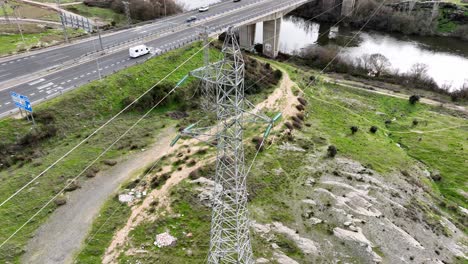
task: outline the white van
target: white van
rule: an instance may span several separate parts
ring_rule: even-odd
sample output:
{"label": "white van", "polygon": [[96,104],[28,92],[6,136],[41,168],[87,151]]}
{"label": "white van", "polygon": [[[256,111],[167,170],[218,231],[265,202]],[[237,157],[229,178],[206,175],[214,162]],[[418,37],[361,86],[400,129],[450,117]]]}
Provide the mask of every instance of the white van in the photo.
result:
{"label": "white van", "polygon": [[149,48],[145,45],[140,45],[136,46],[129,48],[129,54],[131,58],[136,58],[147,54],[150,52]]}

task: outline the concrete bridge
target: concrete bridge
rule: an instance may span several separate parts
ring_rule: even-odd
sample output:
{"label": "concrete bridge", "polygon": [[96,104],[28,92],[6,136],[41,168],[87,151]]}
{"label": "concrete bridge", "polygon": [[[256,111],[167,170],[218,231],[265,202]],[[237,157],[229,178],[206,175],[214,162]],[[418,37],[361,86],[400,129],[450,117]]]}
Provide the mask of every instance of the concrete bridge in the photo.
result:
{"label": "concrete bridge", "polygon": [[[270,10],[267,9],[260,13],[255,17],[247,19],[236,25],[239,29],[239,40],[241,48],[248,50],[252,50],[254,46],[255,35],[257,30],[256,23],[263,22],[263,54],[274,59],[278,55],[279,49],[279,36],[283,17],[292,11],[311,2],[316,2],[316,0],[297,0],[293,1],[289,0],[281,7],[276,9]],[[323,10],[329,10],[334,9],[335,5],[339,9],[341,15],[350,15],[354,7],[356,0],[321,0],[320,5]]]}

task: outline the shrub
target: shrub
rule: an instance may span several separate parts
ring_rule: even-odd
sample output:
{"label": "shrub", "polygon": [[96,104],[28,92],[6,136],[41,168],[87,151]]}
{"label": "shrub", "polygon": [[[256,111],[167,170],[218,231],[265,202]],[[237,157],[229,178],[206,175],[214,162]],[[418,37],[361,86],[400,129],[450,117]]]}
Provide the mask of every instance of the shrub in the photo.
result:
{"label": "shrub", "polygon": [[302,124],[299,122],[294,121],[293,123],[293,127],[299,130],[302,129]]}
{"label": "shrub", "polygon": [[282,74],[281,70],[275,70],[274,72],[274,76],[276,80],[280,80],[282,78]]}
{"label": "shrub", "polygon": [[413,96],[410,96],[409,100],[410,104],[414,105],[415,104],[420,101],[420,96],[416,95],[411,95]]}
{"label": "shrub", "polygon": [[286,122],[285,125],[289,130],[293,130],[293,128],[294,128],[292,124],[288,122]]}
{"label": "shrub", "polygon": [[338,151],[336,147],[334,145],[330,145],[327,150],[328,157],[332,157],[331,158],[335,157]]}
{"label": "shrub", "polygon": [[117,163],[117,161],[111,160],[105,160],[102,162],[106,165],[111,166],[115,166]]}
{"label": "shrub", "polygon": [[296,117],[302,121],[304,121],[305,118],[303,113],[299,113],[295,116],[298,116]]}
{"label": "shrub", "polygon": [[58,198],[54,200],[54,202],[57,206],[61,206],[66,204],[67,200],[64,198]]}
{"label": "shrub", "polygon": [[356,126],[351,126],[350,129],[353,135],[354,134],[357,132],[358,132],[358,127]]}
{"label": "shrub", "polygon": [[305,107],[304,106],[300,104],[301,105],[298,105],[297,104],[296,109],[300,111],[304,111],[305,109]]}
{"label": "shrub", "polygon": [[307,101],[303,98],[302,97],[298,97],[297,99],[300,103],[301,105],[306,106],[307,105]]}
{"label": "shrub", "polygon": [[370,132],[374,134],[378,131],[378,127],[374,126],[373,125],[370,129]]}
{"label": "shrub", "polygon": [[294,122],[301,123],[302,123],[302,120],[300,119],[296,116],[292,116],[291,118]]}
{"label": "shrub", "polygon": [[412,122],[413,126],[417,126],[419,123],[420,122],[416,119],[415,118]]}
{"label": "shrub", "polygon": [[198,168],[197,170],[194,170],[189,173],[189,179],[194,180],[198,179],[199,178],[200,178],[199,172]]}

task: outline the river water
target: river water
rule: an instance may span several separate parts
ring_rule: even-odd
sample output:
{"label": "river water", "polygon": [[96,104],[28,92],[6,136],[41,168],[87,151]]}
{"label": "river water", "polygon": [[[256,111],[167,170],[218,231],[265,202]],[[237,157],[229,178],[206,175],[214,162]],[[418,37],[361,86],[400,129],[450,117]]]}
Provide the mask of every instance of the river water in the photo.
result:
{"label": "river water", "polygon": [[[280,51],[289,54],[300,53],[301,49],[314,45],[324,46],[333,44],[340,46],[340,55],[352,59],[358,58],[365,54],[380,53],[389,59],[392,70],[397,70],[401,73],[408,72],[414,63],[422,63],[428,65],[428,75],[434,79],[440,87],[446,87],[451,90],[458,89],[468,82],[468,42],[452,38],[434,37],[422,37],[406,36],[395,34],[389,34],[372,31],[358,33],[350,45],[345,46],[355,35],[357,31],[346,28],[330,28],[330,26],[308,21],[298,17],[288,16],[283,19],[280,35]],[[256,43],[262,43],[262,23],[257,23]]]}
{"label": "river water", "polygon": [[[421,37],[407,36],[369,31],[359,33],[349,46],[344,45],[358,32],[344,27],[338,27],[332,28],[328,25],[321,24],[292,16],[283,17],[280,35],[280,52],[291,54],[300,53],[302,49],[314,45],[341,45],[340,55],[354,60],[365,54],[380,53],[389,59],[392,70],[397,70],[401,73],[408,72],[414,63],[425,63],[428,67],[428,75],[434,79],[440,87],[446,87],[451,90],[458,89],[468,82],[468,43],[458,39],[438,37]],[[220,2],[220,0],[175,0],[188,9],[194,9],[204,5]],[[256,43],[263,43],[262,31],[263,27],[262,23],[257,23]]]}

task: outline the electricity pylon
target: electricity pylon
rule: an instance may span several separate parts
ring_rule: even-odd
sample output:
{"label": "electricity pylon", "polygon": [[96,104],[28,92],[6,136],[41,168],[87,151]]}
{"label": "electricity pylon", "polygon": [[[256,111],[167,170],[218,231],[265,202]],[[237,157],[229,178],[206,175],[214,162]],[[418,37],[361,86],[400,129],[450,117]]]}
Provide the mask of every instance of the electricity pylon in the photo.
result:
{"label": "electricity pylon", "polygon": [[7,0],[0,0],[0,6],[2,6],[3,14],[4,12],[5,21],[8,23],[10,23],[7,11],[6,10]]}
{"label": "electricity pylon", "polygon": [[131,19],[130,6],[129,8],[130,3],[127,1],[122,1],[122,3],[124,6],[125,12],[127,19],[127,25],[130,26],[132,22],[131,23]]}
{"label": "electricity pylon", "polygon": [[[215,183],[212,201],[212,215],[210,237],[210,248],[207,263],[212,264],[254,264],[249,230],[250,226],[247,207],[247,173],[245,163],[243,138],[244,124],[250,120],[243,115],[252,115],[255,119],[260,119],[264,122],[270,124],[263,138],[267,138],[273,123],[281,116],[279,115],[272,119],[260,114],[250,113],[245,110],[250,106],[244,95],[244,85],[245,65],[237,39],[231,27],[227,33],[222,50],[223,58],[222,60],[193,71],[191,75],[201,79],[206,83],[212,84],[216,89],[215,102],[217,117],[217,125],[213,128],[195,128],[196,124],[189,126],[182,131],[182,135],[192,136],[210,142],[215,138],[217,150],[216,171],[214,179]],[[180,134],[170,145],[174,145],[181,136]]]}

